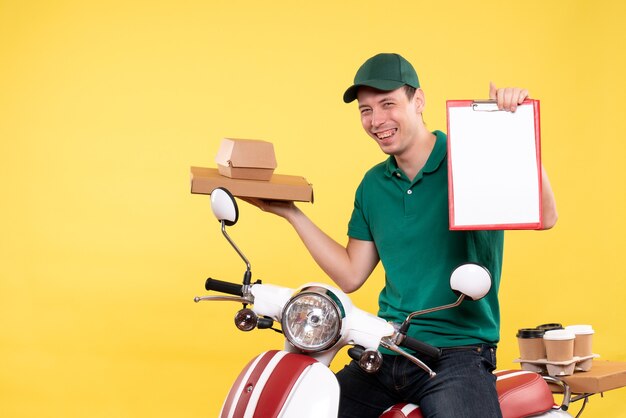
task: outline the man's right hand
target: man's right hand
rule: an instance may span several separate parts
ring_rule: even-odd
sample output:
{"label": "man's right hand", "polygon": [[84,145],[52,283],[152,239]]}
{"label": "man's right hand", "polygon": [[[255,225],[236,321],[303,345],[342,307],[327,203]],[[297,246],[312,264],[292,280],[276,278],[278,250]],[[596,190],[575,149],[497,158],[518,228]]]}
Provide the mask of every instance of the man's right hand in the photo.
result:
{"label": "man's right hand", "polygon": [[288,215],[294,213],[298,210],[293,201],[274,200],[255,198],[246,197],[241,199],[257,207],[263,211],[266,212],[275,214],[284,218],[288,218]]}

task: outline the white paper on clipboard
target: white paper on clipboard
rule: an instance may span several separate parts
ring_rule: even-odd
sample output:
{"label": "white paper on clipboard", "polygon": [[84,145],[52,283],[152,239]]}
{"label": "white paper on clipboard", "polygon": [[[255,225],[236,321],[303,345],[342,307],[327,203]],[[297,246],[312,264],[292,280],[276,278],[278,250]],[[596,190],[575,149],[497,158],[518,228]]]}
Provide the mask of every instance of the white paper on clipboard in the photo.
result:
{"label": "white paper on clipboard", "polygon": [[541,227],[541,167],[539,101],[528,99],[513,112],[499,111],[495,103],[487,101],[457,100],[447,101],[448,133],[448,157],[450,230],[503,229],[537,229]]}

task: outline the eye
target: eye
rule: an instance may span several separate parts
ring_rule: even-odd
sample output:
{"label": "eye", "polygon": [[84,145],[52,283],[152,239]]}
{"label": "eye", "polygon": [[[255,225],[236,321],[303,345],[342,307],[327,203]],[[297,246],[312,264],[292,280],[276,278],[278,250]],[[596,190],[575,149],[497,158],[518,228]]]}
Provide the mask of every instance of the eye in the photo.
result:
{"label": "eye", "polygon": [[388,108],[392,107],[395,103],[393,102],[384,102],[383,104],[383,108]]}
{"label": "eye", "polygon": [[370,112],[371,114],[371,108],[361,108],[360,111],[361,115],[364,116],[369,114]]}

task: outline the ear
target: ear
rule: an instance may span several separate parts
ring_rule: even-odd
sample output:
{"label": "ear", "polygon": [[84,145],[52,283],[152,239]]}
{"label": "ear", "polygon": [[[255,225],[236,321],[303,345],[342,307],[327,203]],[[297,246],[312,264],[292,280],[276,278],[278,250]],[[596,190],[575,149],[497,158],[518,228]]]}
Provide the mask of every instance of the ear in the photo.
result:
{"label": "ear", "polygon": [[425,107],[425,96],[423,91],[421,88],[417,88],[419,89],[416,89],[415,93],[412,99],[415,105],[417,113],[421,114],[423,111]]}

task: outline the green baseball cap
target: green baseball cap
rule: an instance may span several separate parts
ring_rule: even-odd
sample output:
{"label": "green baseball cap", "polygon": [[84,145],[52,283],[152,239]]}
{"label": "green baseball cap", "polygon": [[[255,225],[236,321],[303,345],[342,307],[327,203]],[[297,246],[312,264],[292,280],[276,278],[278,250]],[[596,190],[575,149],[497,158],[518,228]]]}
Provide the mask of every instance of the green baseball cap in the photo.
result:
{"label": "green baseball cap", "polygon": [[358,70],[354,78],[354,84],[344,92],[343,99],[346,104],[356,100],[359,87],[366,86],[385,91],[390,91],[406,85],[416,88],[420,87],[419,80],[415,70],[411,64],[404,58],[398,54],[392,53],[380,53],[368,59]]}

